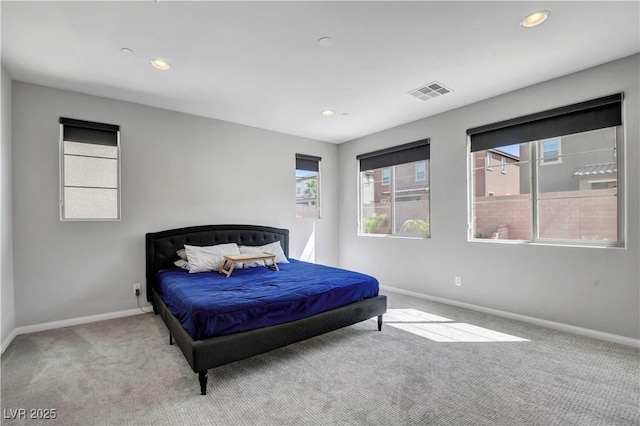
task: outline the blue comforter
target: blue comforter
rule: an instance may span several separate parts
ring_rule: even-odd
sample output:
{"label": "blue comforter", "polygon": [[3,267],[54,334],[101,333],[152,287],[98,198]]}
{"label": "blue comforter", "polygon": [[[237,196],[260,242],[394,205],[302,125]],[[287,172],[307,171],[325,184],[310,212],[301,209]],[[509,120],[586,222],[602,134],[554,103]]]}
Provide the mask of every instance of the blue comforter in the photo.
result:
{"label": "blue comforter", "polygon": [[376,279],[368,275],[336,268],[299,261],[291,258],[290,263],[279,263],[280,272],[261,267],[234,270],[230,278],[216,271],[192,274],[180,269],[165,269],[157,273],[154,285],[156,290],[174,316],[179,319],[186,331],[196,340],[250,330],[293,321],[357,301],[379,295],[379,285]]}

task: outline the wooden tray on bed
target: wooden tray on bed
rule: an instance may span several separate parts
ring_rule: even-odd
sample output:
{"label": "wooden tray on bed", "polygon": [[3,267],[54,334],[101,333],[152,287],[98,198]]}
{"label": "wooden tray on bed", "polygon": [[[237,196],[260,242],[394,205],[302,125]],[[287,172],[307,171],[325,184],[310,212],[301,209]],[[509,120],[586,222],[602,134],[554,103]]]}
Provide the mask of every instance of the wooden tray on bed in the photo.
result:
{"label": "wooden tray on bed", "polygon": [[[272,260],[272,265],[276,271],[279,271],[279,268],[275,260],[276,255],[271,253],[263,252],[255,253],[245,253],[234,255],[224,255],[224,261],[222,265],[219,270],[219,272],[224,274],[228,277],[230,277],[237,263],[248,263],[260,261],[264,261],[266,266],[266,260]],[[229,269],[225,269],[225,267],[228,262],[231,262],[231,265]]]}

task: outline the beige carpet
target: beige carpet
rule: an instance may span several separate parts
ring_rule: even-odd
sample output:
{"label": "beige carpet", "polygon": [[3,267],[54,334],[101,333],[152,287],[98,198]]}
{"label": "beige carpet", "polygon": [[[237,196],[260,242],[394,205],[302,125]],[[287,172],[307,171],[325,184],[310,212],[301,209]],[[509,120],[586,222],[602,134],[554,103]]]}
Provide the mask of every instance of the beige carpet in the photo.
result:
{"label": "beige carpet", "polygon": [[[243,361],[210,370],[207,396],[200,396],[197,378],[176,346],[168,346],[168,332],[159,317],[149,314],[18,336],[2,356],[1,387],[2,425],[40,424],[53,425],[279,425],[401,425],[640,425],[640,351],[634,348],[573,335],[419,299],[388,293],[390,313],[388,322],[380,333],[372,320]],[[28,418],[31,409],[56,409],[56,420],[8,419],[18,409],[25,409]]]}

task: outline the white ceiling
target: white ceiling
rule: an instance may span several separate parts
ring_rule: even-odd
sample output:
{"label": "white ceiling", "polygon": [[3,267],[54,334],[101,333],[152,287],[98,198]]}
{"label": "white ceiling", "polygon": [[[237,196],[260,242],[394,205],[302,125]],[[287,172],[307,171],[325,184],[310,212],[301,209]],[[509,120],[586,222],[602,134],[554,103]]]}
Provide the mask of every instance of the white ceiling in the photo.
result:
{"label": "white ceiling", "polygon": [[[111,2],[2,2],[2,62],[11,79],[175,110],[335,143],[339,143],[640,52],[640,1],[438,2],[429,1],[329,2],[185,2],[181,1]],[[406,93],[435,80],[453,91],[425,102]],[[551,11],[550,19],[538,28],[526,29],[518,24],[526,14],[543,9]],[[163,57],[173,65],[169,71],[158,71],[149,65],[150,58]],[[320,37],[332,37],[333,45],[327,48],[317,45]],[[320,115],[323,109],[336,110],[332,117]],[[121,54],[123,46],[132,49],[134,54]]]}

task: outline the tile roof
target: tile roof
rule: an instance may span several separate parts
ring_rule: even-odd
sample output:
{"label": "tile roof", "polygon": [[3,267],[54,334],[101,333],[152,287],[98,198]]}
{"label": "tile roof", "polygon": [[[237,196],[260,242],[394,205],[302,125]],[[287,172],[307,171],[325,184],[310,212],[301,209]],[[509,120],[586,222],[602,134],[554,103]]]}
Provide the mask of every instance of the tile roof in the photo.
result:
{"label": "tile roof", "polygon": [[592,164],[586,165],[577,170],[573,175],[576,176],[585,176],[617,172],[617,166],[615,162],[610,163]]}
{"label": "tile roof", "polygon": [[[428,186],[422,185],[414,185],[410,186],[405,186],[399,187],[395,189],[395,193],[415,193],[426,192],[429,190]],[[381,194],[385,195],[389,195],[391,191],[385,191]]]}

